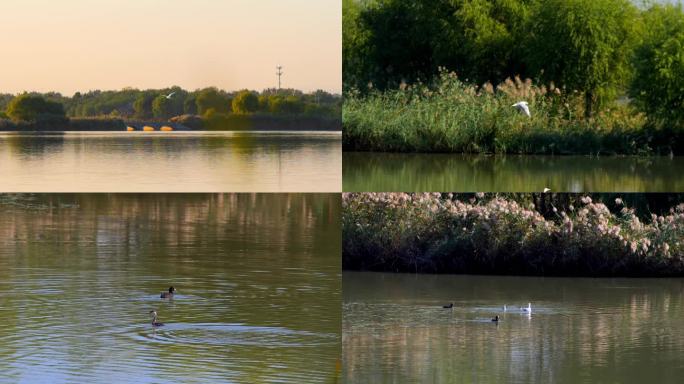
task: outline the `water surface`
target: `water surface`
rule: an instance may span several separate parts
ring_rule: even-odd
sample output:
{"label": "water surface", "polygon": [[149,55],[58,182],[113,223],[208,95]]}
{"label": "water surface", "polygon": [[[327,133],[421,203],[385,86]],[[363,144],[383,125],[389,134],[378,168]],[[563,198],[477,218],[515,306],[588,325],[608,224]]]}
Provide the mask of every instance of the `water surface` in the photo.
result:
{"label": "water surface", "polygon": [[[0,195],[0,382],[117,382],[187,383],[228,382],[244,383],[267,382],[315,383],[334,382],[339,374],[341,305],[339,194],[147,195],[50,195],[28,196]],[[156,310],[165,326],[153,330],[148,311]],[[161,300],[159,295],[172,284],[179,291],[173,300]]]}
{"label": "water surface", "polygon": [[[679,383],[684,373],[684,279],[602,279],[437,275],[419,275],[343,272],[343,379],[348,383]],[[525,305],[532,301],[532,315],[522,314],[518,308]],[[454,302],[454,309],[443,309],[442,305]],[[491,318],[497,314],[502,317],[499,323],[492,322]],[[502,311],[505,303],[509,310]]]}
{"label": "water surface", "polygon": [[557,192],[684,192],[684,157],[599,157],[577,156],[498,156],[447,154],[412,154],[343,152],[343,190],[351,192],[443,192],[448,191],[457,192],[539,192],[547,188]]}
{"label": "water surface", "polygon": [[0,132],[0,191],[11,192],[339,192],[341,188],[341,136],[339,132],[84,132],[32,133]]}

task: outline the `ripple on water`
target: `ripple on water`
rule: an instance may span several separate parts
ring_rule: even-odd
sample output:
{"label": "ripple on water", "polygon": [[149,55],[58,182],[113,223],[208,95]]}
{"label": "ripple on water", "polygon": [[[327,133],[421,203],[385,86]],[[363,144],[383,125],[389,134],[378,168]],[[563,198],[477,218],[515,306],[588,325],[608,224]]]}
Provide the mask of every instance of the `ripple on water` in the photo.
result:
{"label": "ripple on water", "polygon": [[282,327],[253,326],[237,323],[170,323],[161,327],[153,328],[149,324],[142,329],[138,326],[127,329],[123,332],[138,342],[150,343],[149,342],[173,344],[224,345],[253,346],[284,347],[311,347],[323,345],[331,345],[337,342],[337,335],[331,334],[294,330]]}

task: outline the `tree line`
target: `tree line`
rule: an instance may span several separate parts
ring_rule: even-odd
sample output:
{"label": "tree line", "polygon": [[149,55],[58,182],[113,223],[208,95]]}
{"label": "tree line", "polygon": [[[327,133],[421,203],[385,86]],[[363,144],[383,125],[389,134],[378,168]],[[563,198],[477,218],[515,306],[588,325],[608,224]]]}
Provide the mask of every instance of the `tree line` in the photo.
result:
{"label": "tree line", "polygon": [[0,94],[0,118],[11,119],[17,121],[32,121],[70,117],[101,117],[148,120],[156,119],[163,120],[182,115],[198,115],[203,117],[221,115],[246,115],[255,114],[281,116],[298,116],[339,117],[341,109],[341,96],[321,90],[309,93],[294,89],[267,89],[260,92],[245,90],[229,92],[213,87],[190,91],[175,86],[170,88],[141,90],[131,88],[109,91],[96,90],[82,93],[77,91],[71,98],[55,92],[44,93]]}
{"label": "tree line", "polygon": [[681,5],[661,4],[652,1],[606,0],[416,0],[411,2],[400,0],[343,0],[343,90],[365,92],[398,88],[408,83],[429,82],[444,68],[456,72],[461,79],[476,84],[498,84],[509,78],[518,76],[546,84],[552,83],[570,93],[582,93],[586,117],[610,105],[621,96],[626,97],[652,120],[662,120],[680,125],[684,120],[684,15]]}

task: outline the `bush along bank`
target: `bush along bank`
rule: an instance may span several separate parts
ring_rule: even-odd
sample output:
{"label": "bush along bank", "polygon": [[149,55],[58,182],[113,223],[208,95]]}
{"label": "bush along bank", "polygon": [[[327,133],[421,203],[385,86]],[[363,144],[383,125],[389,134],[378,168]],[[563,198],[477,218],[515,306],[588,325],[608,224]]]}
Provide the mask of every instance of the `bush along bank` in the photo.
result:
{"label": "bush along bank", "polygon": [[520,202],[510,197],[480,194],[464,200],[448,194],[353,193],[343,195],[343,269],[397,272],[577,276],[684,276],[684,204],[678,204],[661,214],[652,214],[643,219],[619,198],[612,202],[613,212],[606,205],[587,196],[579,196],[576,203],[563,206],[549,202],[551,209],[545,218],[534,202]]}

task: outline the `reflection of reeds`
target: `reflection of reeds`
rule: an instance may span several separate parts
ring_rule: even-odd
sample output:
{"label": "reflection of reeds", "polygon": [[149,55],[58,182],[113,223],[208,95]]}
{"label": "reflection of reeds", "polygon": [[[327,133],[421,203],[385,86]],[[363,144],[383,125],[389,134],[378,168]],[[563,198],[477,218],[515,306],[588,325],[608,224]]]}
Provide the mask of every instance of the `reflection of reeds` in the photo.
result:
{"label": "reflection of reeds", "polygon": [[497,196],[487,200],[478,194],[466,202],[435,194],[368,193],[364,194],[345,194],[343,198],[343,267],[350,269],[363,269],[393,271],[516,274],[595,275],[684,275],[684,203],[672,208],[668,215],[652,215],[650,222],[642,222],[632,209],[625,207],[618,213],[611,213],[603,203],[595,202],[588,196],[581,198],[581,206],[560,211],[553,207],[553,218],[545,218],[531,202],[528,207],[512,199]]}
{"label": "reflection of reeds", "polygon": [[[478,86],[460,81],[455,74],[443,71],[433,84],[402,85],[399,89],[382,92],[372,91],[366,96],[352,91],[346,95],[343,107],[343,142],[346,150],[364,150],[400,152],[527,153],[550,154],[576,153],[581,154],[611,153],[638,154],[652,151],[652,145],[645,136],[643,115],[634,113],[628,106],[607,108],[590,119],[584,119],[583,99],[579,93],[562,91],[553,84],[536,86],[530,79],[508,79],[495,87],[490,83]],[[532,114],[531,119],[521,114],[510,105],[521,100],[528,100]]]}
{"label": "reflection of reeds", "polygon": [[[557,280],[541,282],[531,292],[543,293],[563,302],[563,306],[586,305],[588,301],[601,309],[600,313],[593,311],[580,311],[571,316],[533,317],[530,328],[518,323],[519,313],[505,319],[509,326],[489,327],[485,324],[470,325],[466,322],[439,323],[439,313],[434,314],[436,324],[406,325],[418,321],[412,314],[405,314],[401,321],[397,321],[397,315],[371,303],[363,303],[358,310],[345,303],[343,326],[343,341],[344,375],[348,382],[389,382],[391,377],[401,377],[403,382],[437,382],[446,376],[455,382],[468,382],[472,375],[477,375],[479,382],[494,382],[496,378],[517,376],[515,382],[536,382],[531,378],[549,374],[546,381],[551,382],[561,374],[567,380],[567,367],[585,367],[588,371],[602,368],[637,345],[643,353],[657,354],[662,362],[677,358],[680,349],[662,346],[676,344],[676,324],[684,313],[681,306],[666,307],[668,302],[680,302],[681,294],[680,286],[669,281],[669,285],[638,284],[636,289],[615,289],[614,285],[604,288],[595,282],[572,279],[561,282]],[[359,304],[365,294],[385,302],[398,302],[417,292],[424,298],[426,294],[439,294],[433,289],[446,287],[442,285],[431,286],[417,283],[421,278],[401,280],[402,286],[388,285],[388,277],[364,277],[364,282],[375,281],[386,289],[378,293],[374,284],[356,286],[356,292],[363,292],[350,299]],[[476,292],[478,300],[492,299],[491,293],[514,292],[520,287],[508,286],[495,279],[490,281],[482,280],[494,287],[491,292],[481,285],[468,286],[468,291]]]}

